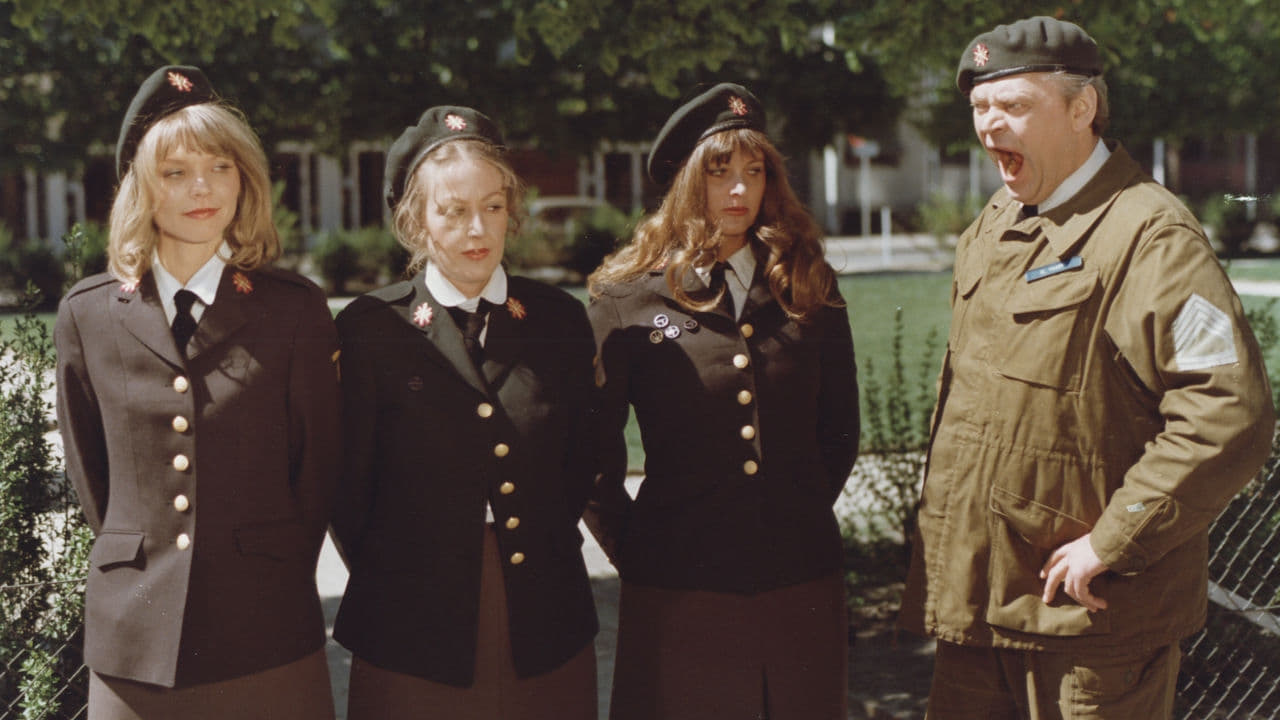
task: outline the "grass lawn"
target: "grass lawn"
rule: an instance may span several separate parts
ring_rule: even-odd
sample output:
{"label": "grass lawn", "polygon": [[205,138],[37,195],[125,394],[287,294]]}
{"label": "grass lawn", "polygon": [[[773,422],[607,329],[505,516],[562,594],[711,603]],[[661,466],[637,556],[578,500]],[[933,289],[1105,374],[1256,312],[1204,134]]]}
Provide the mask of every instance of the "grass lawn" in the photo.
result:
{"label": "grass lawn", "polygon": [[1243,258],[1225,262],[1224,266],[1229,276],[1234,280],[1265,281],[1280,282],[1280,258]]}

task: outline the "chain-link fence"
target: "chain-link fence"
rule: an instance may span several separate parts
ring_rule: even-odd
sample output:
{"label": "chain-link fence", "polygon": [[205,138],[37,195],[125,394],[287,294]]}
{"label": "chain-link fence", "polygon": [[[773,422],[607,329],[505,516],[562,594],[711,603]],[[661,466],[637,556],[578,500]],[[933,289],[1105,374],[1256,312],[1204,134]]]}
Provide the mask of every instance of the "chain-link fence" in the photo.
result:
{"label": "chain-link fence", "polygon": [[1185,655],[1179,682],[1179,716],[1188,720],[1274,720],[1280,718],[1280,555],[1280,461],[1274,454],[1263,480],[1253,483],[1230,504],[1210,530],[1209,615],[1205,629],[1183,644]]}
{"label": "chain-link fence", "polygon": [[[38,629],[28,638],[4,638],[4,656],[0,665],[0,720],[66,720],[81,719],[87,717],[87,670],[83,664],[81,653],[81,624],[76,620],[70,633],[54,633]],[[79,595],[84,591],[82,581],[0,586],[0,603],[4,604],[6,612],[42,613],[48,608],[56,606],[60,596]]]}

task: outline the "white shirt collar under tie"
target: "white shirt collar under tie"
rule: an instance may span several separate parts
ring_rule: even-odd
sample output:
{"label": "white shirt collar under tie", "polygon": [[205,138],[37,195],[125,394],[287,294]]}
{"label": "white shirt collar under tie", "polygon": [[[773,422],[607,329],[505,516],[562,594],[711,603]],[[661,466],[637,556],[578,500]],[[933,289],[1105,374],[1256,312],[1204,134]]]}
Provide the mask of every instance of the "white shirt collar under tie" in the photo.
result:
{"label": "white shirt collar under tie", "polygon": [[177,291],[184,288],[196,294],[198,301],[192,305],[191,314],[198,322],[207,307],[212,305],[216,297],[222,274],[232,254],[228,245],[224,241],[211,258],[195,272],[184,286],[163,266],[157,251],[153,250],[151,271],[155,280],[157,289],[167,320],[171,325],[177,312],[173,297]]}
{"label": "white shirt collar under tie", "polygon": [[478,296],[469,298],[447,279],[435,263],[428,261],[425,271],[424,281],[435,300],[445,307],[459,307],[468,312],[475,312],[482,297],[495,305],[502,305],[507,301],[508,278],[501,265],[496,267],[487,283]]}

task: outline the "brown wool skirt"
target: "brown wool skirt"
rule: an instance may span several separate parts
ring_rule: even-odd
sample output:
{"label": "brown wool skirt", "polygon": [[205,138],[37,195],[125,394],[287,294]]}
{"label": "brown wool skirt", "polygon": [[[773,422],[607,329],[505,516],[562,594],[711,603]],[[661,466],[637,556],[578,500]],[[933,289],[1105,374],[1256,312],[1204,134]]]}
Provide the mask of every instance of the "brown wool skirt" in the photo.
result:
{"label": "brown wool skirt", "polygon": [[776,720],[844,720],[847,716],[848,659],[847,618],[843,580],[839,573],[825,578],[754,595],[662,589],[623,582],[621,588],[617,650],[610,720],[704,720],[711,717]]}
{"label": "brown wool skirt", "polygon": [[335,716],[325,652],[321,649],[299,660],[260,672],[228,680],[175,689],[90,673],[88,720],[225,720],[229,718],[240,720],[332,720]]}
{"label": "brown wool skirt", "polygon": [[434,718],[453,720],[597,720],[596,661],[593,642],[589,644],[563,665],[545,674],[524,678],[518,677],[512,660],[505,589],[495,531],[491,527],[486,531],[483,551],[475,679],[471,687],[460,688],[380,668],[356,656],[352,658],[347,720],[424,720]]}

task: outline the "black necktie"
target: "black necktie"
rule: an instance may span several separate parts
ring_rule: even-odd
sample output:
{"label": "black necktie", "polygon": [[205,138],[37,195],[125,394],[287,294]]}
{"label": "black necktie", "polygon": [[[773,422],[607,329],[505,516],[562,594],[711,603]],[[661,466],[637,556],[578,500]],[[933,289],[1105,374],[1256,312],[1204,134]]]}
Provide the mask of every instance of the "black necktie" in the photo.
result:
{"label": "black necktie", "polygon": [[726,271],[729,267],[728,263],[722,261],[714,264],[709,274],[710,280],[710,287],[713,292],[722,292],[721,303],[731,317],[735,317],[733,296],[728,287],[726,276]]}
{"label": "black necktie", "polygon": [[195,293],[186,289],[181,289],[175,293],[174,300],[176,307],[176,313],[172,323],[171,330],[176,344],[181,354],[185,357],[187,344],[196,330],[197,322],[191,312],[192,307],[197,298]]}
{"label": "black necktie", "polygon": [[462,332],[465,347],[477,369],[481,365],[483,348],[480,338],[485,326],[487,315],[492,304],[484,299],[480,299],[476,312],[468,312],[459,307],[449,307],[449,312]]}
{"label": "black necktie", "polygon": [[1038,215],[1038,205],[1023,205],[1023,211],[1024,217],[1033,217]]}

